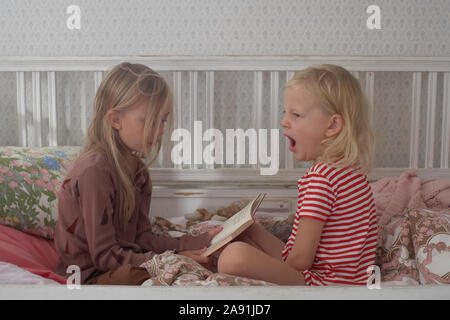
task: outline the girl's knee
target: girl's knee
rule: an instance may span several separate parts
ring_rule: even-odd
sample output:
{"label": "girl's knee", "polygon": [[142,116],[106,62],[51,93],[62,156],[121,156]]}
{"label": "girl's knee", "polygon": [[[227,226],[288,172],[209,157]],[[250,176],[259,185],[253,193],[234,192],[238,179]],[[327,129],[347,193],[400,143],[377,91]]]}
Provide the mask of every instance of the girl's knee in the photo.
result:
{"label": "girl's knee", "polygon": [[217,262],[218,272],[223,273],[236,275],[243,271],[247,263],[248,256],[246,253],[249,245],[243,242],[238,241],[230,243],[227,247],[226,246],[220,255]]}

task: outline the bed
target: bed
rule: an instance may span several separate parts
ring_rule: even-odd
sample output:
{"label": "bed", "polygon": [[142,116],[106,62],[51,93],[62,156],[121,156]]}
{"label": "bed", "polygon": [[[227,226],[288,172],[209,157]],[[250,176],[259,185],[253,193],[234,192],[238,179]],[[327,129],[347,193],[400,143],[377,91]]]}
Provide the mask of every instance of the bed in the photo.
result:
{"label": "bed", "polygon": [[[450,297],[450,172],[449,168],[450,128],[450,58],[310,57],[124,57],[88,58],[3,58],[0,62],[0,81],[6,81],[2,112],[2,137],[0,152],[0,277],[0,299],[29,298],[89,299],[94,298],[163,299],[322,299],[441,299]],[[52,241],[57,204],[54,194],[71,161],[76,155],[90,119],[89,104],[106,70],[122,61],[144,63],[161,72],[173,86],[175,101],[175,128],[186,128],[194,131],[194,120],[201,120],[205,128],[217,127],[222,130],[228,127],[278,128],[280,104],[284,82],[298,69],[317,63],[335,63],[348,68],[361,82],[374,106],[371,118],[376,129],[383,132],[387,113],[408,128],[390,129],[391,134],[403,137],[406,141],[385,140],[375,168],[369,177],[375,197],[380,231],[377,262],[373,275],[374,283],[364,287],[281,287],[265,282],[218,274],[213,268],[209,270],[169,252],[158,255],[153,262],[154,277],[139,287],[111,286],[83,286],[72,290],[61,275],[54,273],[57,258]],[[223,165],[201,163],[174,165],[170,158],[170,148],[165,146],[151,172],[154,189],[151,212],[155,232],[176,237],[186,233],[198,233],[221,223],[221,217],[234,212],[261,191],[269,194],[257,214],[257,220],[282,240],[288,235],[296,201],[296,181],[306,170],[307,164],[295,163],[280,137],[279,171],[272,175],[260,175],[263,164]],[[386,101],[392,93],[386,85],[376,81],[397,78],[406,81],[407,120],[398,120],[398,111],[388,107],[377,113]],[[231,109],[244,104],[242,116],[231,118],[217,107],[223,104]],[[229,95],[240,86],[250,89],[254,94]],[[80,90],[67,91],[68,85]]]}

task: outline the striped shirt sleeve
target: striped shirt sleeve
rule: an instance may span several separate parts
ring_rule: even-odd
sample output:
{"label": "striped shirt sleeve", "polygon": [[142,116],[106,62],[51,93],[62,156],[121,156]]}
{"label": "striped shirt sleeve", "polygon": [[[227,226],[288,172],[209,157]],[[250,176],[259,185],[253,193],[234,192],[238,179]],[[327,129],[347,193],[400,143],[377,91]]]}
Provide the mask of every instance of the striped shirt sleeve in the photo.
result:
{"label": "striped shirt sleeve", "polygon": [[298,213],[299,217],[310,217],[325,222],[331,213],[335,199],[335,194],[333,187],[328,178],[317,173],[311,173],[298,182],[299,195],[297,204],[299,212]]}

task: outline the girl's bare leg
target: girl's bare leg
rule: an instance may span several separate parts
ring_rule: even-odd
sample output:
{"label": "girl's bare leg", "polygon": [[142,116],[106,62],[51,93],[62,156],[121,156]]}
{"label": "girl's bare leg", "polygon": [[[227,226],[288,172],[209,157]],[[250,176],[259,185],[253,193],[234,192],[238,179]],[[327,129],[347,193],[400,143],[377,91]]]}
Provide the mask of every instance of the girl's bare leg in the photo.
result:
{"label": "girl's bare leg", "polygon": [[281,285],[305,285],[305,280],[303,274],[278,258],[271,256],[247,243],[238,241],[229,244],[223,251],[219,257],[218,264],[218,272],[223,273],[250,278],[255,279],[262,280]]}
{"label": "girl's bare leg", "polygon": [[278,238],[269,232],[262,226],[258,223],[254,222],[243,234],[239,236],[236,240],[245,242],[260,250],[269,255],[281,261],[281,253],[284,248],[285,244]]}

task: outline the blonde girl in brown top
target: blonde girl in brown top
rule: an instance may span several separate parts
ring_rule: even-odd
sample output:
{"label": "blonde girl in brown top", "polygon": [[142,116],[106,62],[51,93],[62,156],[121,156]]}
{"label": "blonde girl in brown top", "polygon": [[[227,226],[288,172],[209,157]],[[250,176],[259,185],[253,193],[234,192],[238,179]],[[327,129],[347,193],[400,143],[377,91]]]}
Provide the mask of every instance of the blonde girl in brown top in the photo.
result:
{"label": "blonde girl in brown top", "polygon": [[122,63],[111,70],[99,86],[94,103],[94,115],[81,151],[80,155],[67,175],[58,194],[59,214],[56,228],[55,245],[60,258],[57,271],[62,275],[69,276],[66,272],[69,265],[79,265],[81,272],[81,283],[98,284],[127,284],[138,285],[149,278],[147,271],[139,266],[155,254],[170,250],[189,257],[202,264],[208,264],[208,259],[200,255],[220,228],[196,237],[186,236],[177,239],[160,236],[153,234],[149,218],[149,212],[152,189],[148,167],[155,159],[160,149],[165,123],[171,123],[172,118],[173,102],[171,90],[165,81],[160,75],[144,65],[138,64]]}

